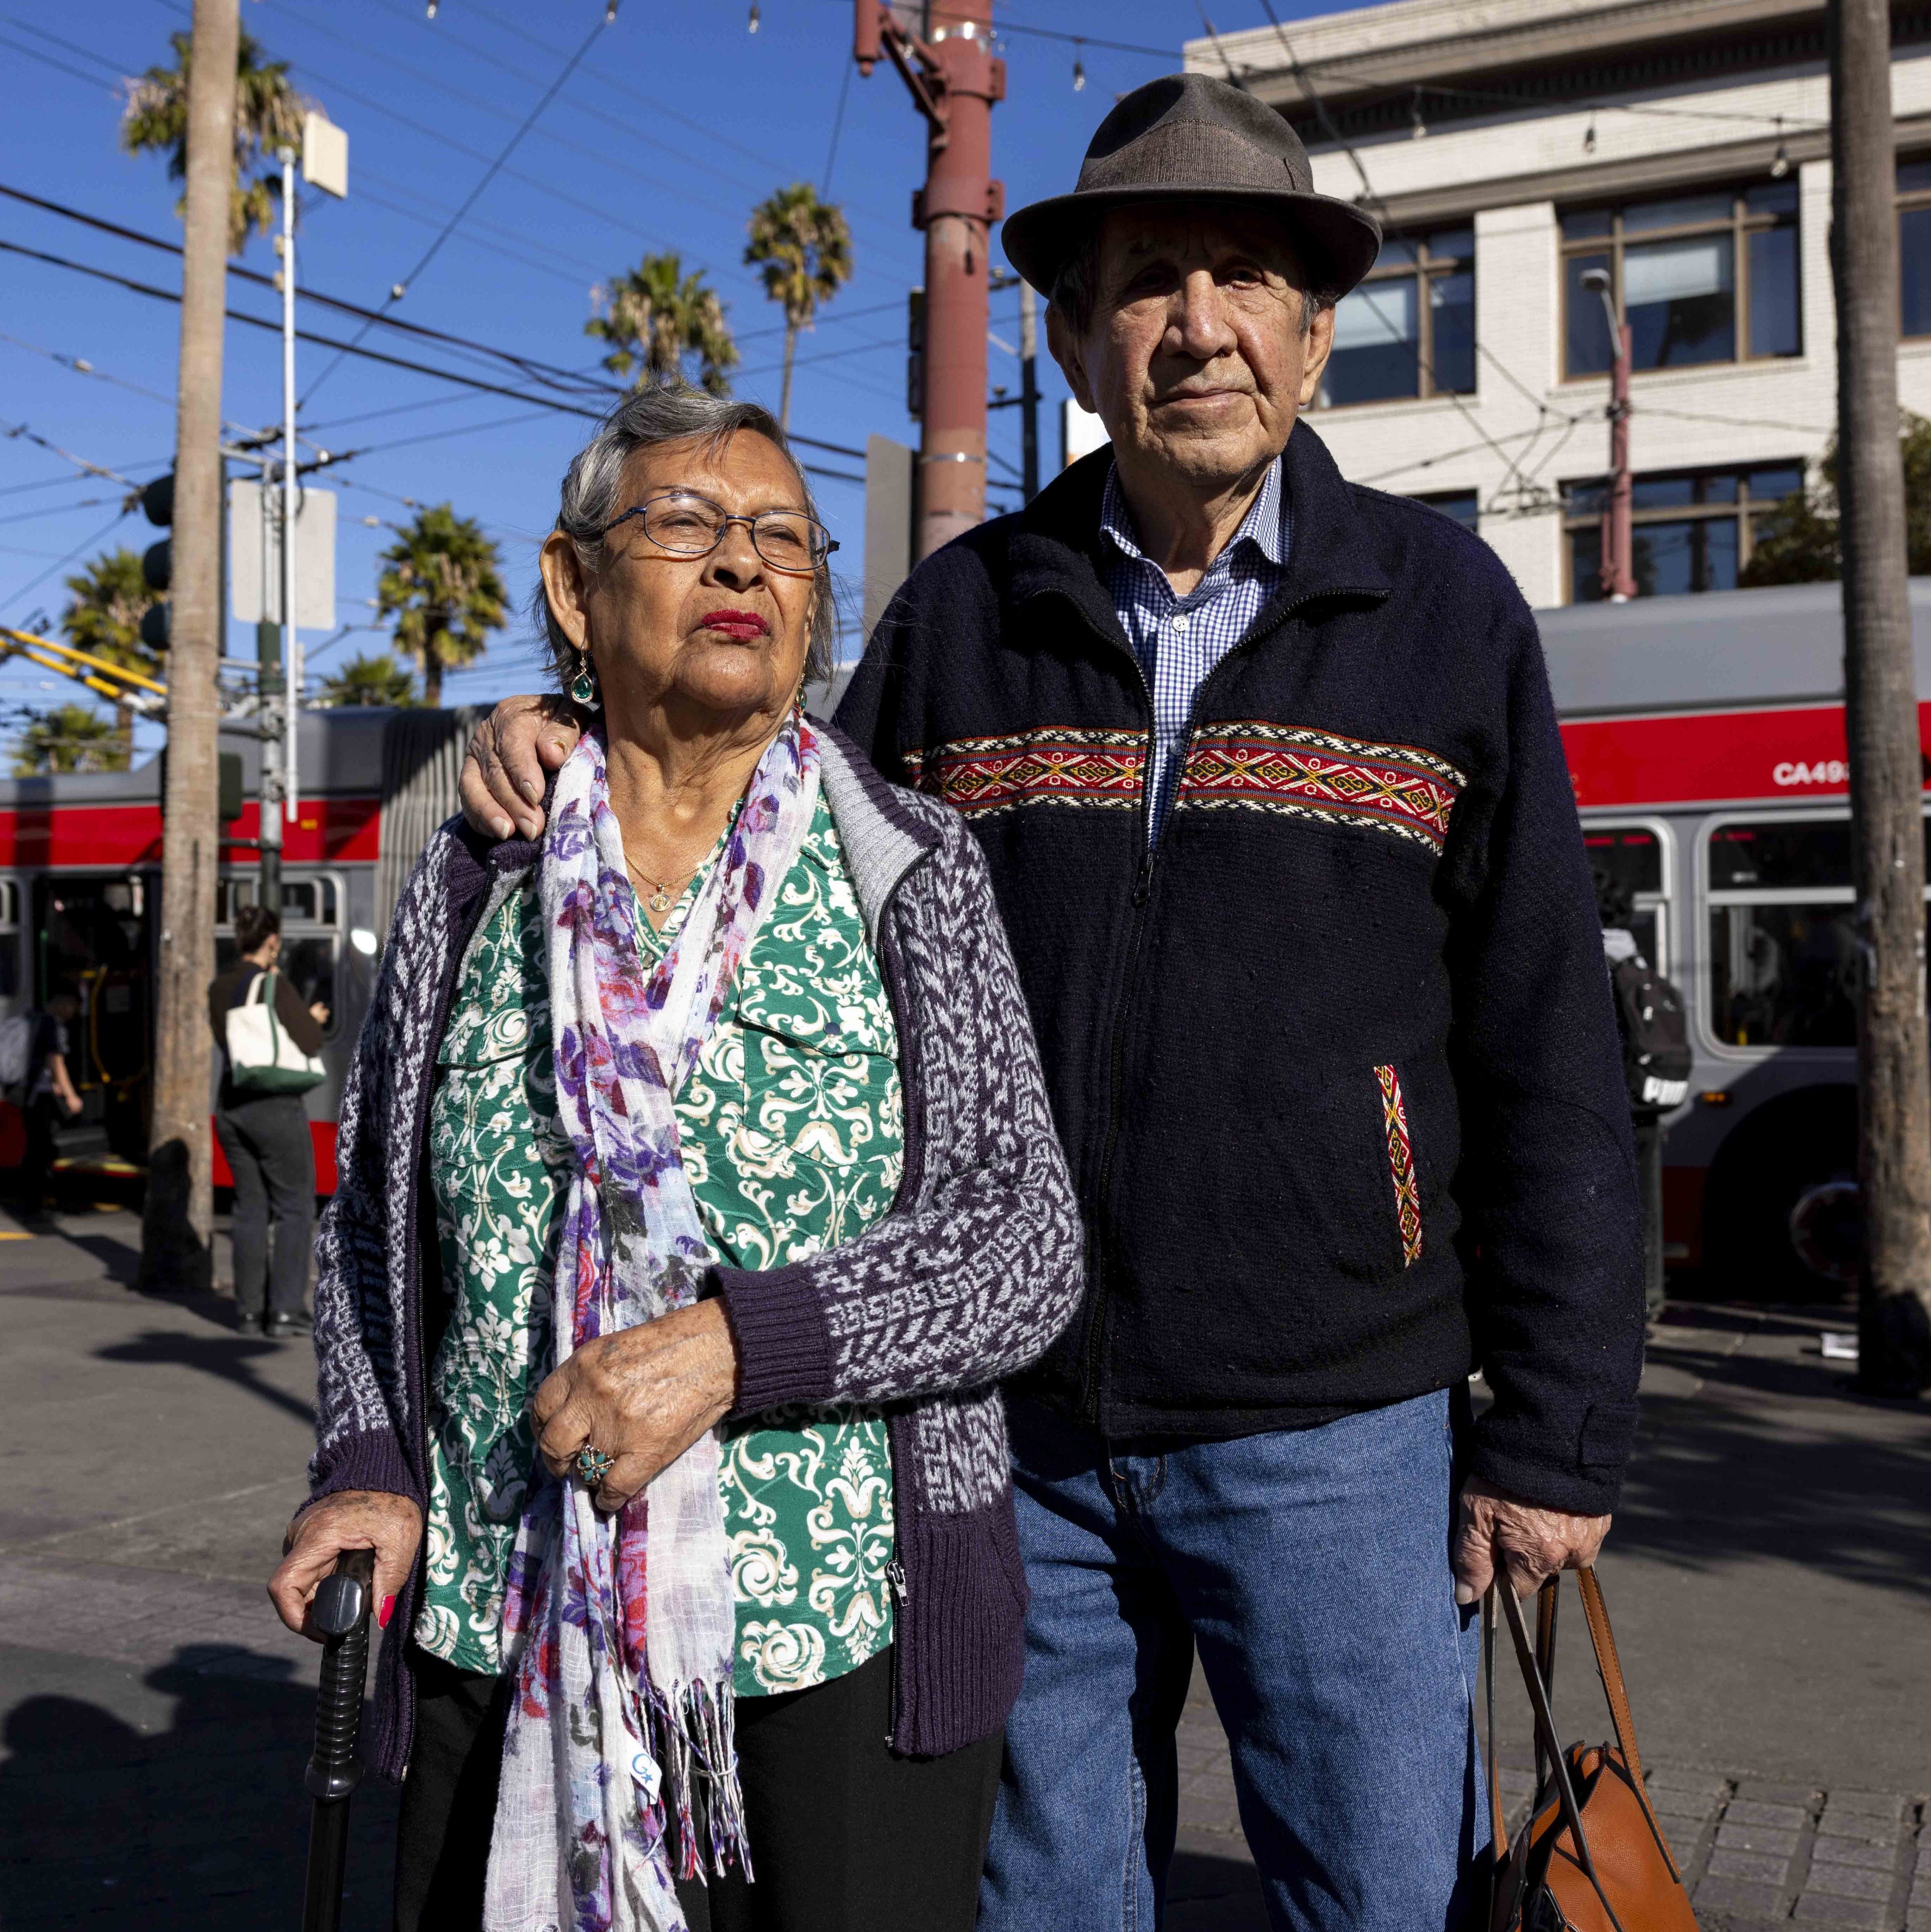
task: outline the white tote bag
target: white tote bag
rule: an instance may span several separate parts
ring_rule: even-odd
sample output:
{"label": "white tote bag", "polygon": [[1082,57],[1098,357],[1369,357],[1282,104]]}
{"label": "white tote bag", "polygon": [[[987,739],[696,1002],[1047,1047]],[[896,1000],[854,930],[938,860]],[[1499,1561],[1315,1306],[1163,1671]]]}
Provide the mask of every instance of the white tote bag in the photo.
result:
{"label": "white tote bag", "polygon": [[300,1093],[322,1082],[326,1071],[320,1057],[305,1054],[278,1022],[274,1003],[277,974],[271,969],[257,974],[243,1004],[231,1008],[226,1018],[226,1039],[232,1086],[236,1089],[256,1094]]}

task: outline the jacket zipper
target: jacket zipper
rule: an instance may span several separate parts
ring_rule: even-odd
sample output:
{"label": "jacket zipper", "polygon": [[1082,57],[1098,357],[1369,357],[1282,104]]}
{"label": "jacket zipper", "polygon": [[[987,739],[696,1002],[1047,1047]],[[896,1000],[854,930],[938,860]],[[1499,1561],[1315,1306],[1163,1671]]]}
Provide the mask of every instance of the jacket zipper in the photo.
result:
{"label": "jacket zipper", "polygon": [[[1108,1210],[1121,1119],[1127,1016],[1132,1010],[1144,936],[1144,910],[1150,896],[1158,848],[1152,836],[1154,775],[1153,749],[1157,725],[1150,686],[1138,653],[1128,644],[1125,648],[1139,680],[1148,718],[1148,752],[1143,780],[1139,820],[1141,858],[1129,896],[1132,928],[1114,1012],[1109,1050],[1109,1088],[1106,1128],[1093,1212],[1089,1274],[1094,1297],[1087,1329],[1078,1410],[1082,1419],[1096,1428],[1100,1421],[1109,1299],[1105,1282],[1106,1248],[1101,1230]],[[1193,692],[1186,726],[1177,748],[1176,788],[1197,734],[1201,696],[1233,660],[1270,636],[1313,598],[1303,596],[1278,611],[1261,627],[1251,629],[1215,665]],[[1082,610],[1091,628],[1117,650],[1121,640],[1110,636]]]}
{"label": "jacket zipper", "polygon": [[1111,1195],[1112,1174],[1120,1132],[1126,1016],[1132,1007],[1144,930],[1143,912],[1150,891],[1156,853],[1151,836],[1154,782],[1153,748],[1157,724],[1150,685],[1139,655],[1129,646],[1129,654],[1140,682],[1147,721],[1147,753],[1144,766],[1138,824],[1139,859],[1129,897],[1129,938],[1115,1006],[1109,1042],[1108,1116],[1094,1206],[1089,1276],[1093,1291],[1078,1408],[1083,1419],[1096,1428],[1099,1422],[1108,1334],[1109,1294],[1106,1283],[1107,1249],[1103,1229]]}

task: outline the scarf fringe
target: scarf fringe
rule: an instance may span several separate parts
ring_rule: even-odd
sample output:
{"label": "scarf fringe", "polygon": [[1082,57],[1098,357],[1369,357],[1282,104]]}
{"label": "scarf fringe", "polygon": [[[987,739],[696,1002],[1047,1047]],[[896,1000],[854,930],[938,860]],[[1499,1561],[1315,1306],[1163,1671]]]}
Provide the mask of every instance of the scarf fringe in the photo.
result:
{"label": "scarf fringe", "polygon": [[650,1726],[652,1749],[664,1777],[660,1802],[677,1826],[674,1868],[680,1880],[724,1875],[734,1862],[748,1882],[753,1879],[735,1748],[735,1694],[730,1684],[700,1682],[683,1687],[668,1696],[654,1685],[646,1686],[645,1702]]}

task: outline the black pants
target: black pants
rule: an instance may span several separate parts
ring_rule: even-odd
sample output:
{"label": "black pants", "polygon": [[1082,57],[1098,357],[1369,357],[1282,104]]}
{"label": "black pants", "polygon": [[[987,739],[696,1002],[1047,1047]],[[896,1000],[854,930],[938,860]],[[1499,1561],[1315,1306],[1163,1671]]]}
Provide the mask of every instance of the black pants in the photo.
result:
{"label": "black pants", "polygon": [[[313,1229],[315,1184],[313,1149],[305,1107],[295,1095],[277,1094],[239,1101],[217,1113],[216,1132],[234,1178],[232,1236],[235,1306],[243,1313],[294,1314],[302,1310]],[[273,1223],[273,1264],[270,1268],[270,1226]]]}
{"label": "black pants", "polygon": [[[892,1659],[889,1650],[856,1670],[808,1690],[739,1701],[736,1737],[755,1884],[737,1875],[679,1887],[693,1932],[850,1932],[870,1926],[918,1928],[918,1932],[971,1932],[1003,1752],[1000,1736],[937,1759],[896,1758],[887,1749]],[[416,1654],[418,1702],[415,1742],[402,1798],[396,1857],[396,1932],[477,1932],[498,1783],[508,1682],[463,1671]]]}
{"label": "black pants", "polygon": [[18,1177],[18,1205],[23,1215],[37,1215],[44,1206],[51,1166],[56,1155],[55,1124],[61,1112],[58,1104],[51,1091],[26,1100],[23,1108],[25,1148]]}

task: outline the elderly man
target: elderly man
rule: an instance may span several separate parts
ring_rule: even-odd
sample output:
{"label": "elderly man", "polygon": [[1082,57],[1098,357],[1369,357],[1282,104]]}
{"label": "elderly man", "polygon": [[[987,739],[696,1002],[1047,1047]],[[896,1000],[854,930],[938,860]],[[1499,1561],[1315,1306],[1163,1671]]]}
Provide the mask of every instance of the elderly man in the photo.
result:
{"label": "elderly man", "polygon": [[[1112,437],[1025,508],[964,536],[915,570],[874,634],[838,716],[884,774],[952,801],[981,838],[1010,932],[1089,1230],[1087,1295],[1074,1326],[1009,1399],[1030,1603],[1027,1666],[984,1885],[982,1928],[1109,1932],[1156,1923],[1176,1828],[1175,1730],[1196,1649],[1231,1744],[1243,1821],[1277,1927],[1409,1932],[1469,1924],[1488,1834],[1472,1717],[1474,1604],[1499,1565],[1519,1592],[1598,1550],[1633,1438],[1642,1322],[1638,1208],[1626,1102],[1589,878],[1534,622],[1505,571],[1479,540],[1429,508],[1348,484],[1305,422],[1333,341],[1333,303],[1367,271],[1379,238],[1366,215],[1312,192],[1305,152],[1284,122],[1247,94],[1193,75],[1155,81],[1120,103],[1094,136],[1075,191],[1012,217],[1006,252],[1050,299],[1048,341],[1075,394]],[[536,820],[535,718],[526,712],[483,737],[466,787],[472,812]],[[1466,1384],[1479,1366],[1494,1400],[1474,1421]]]}

